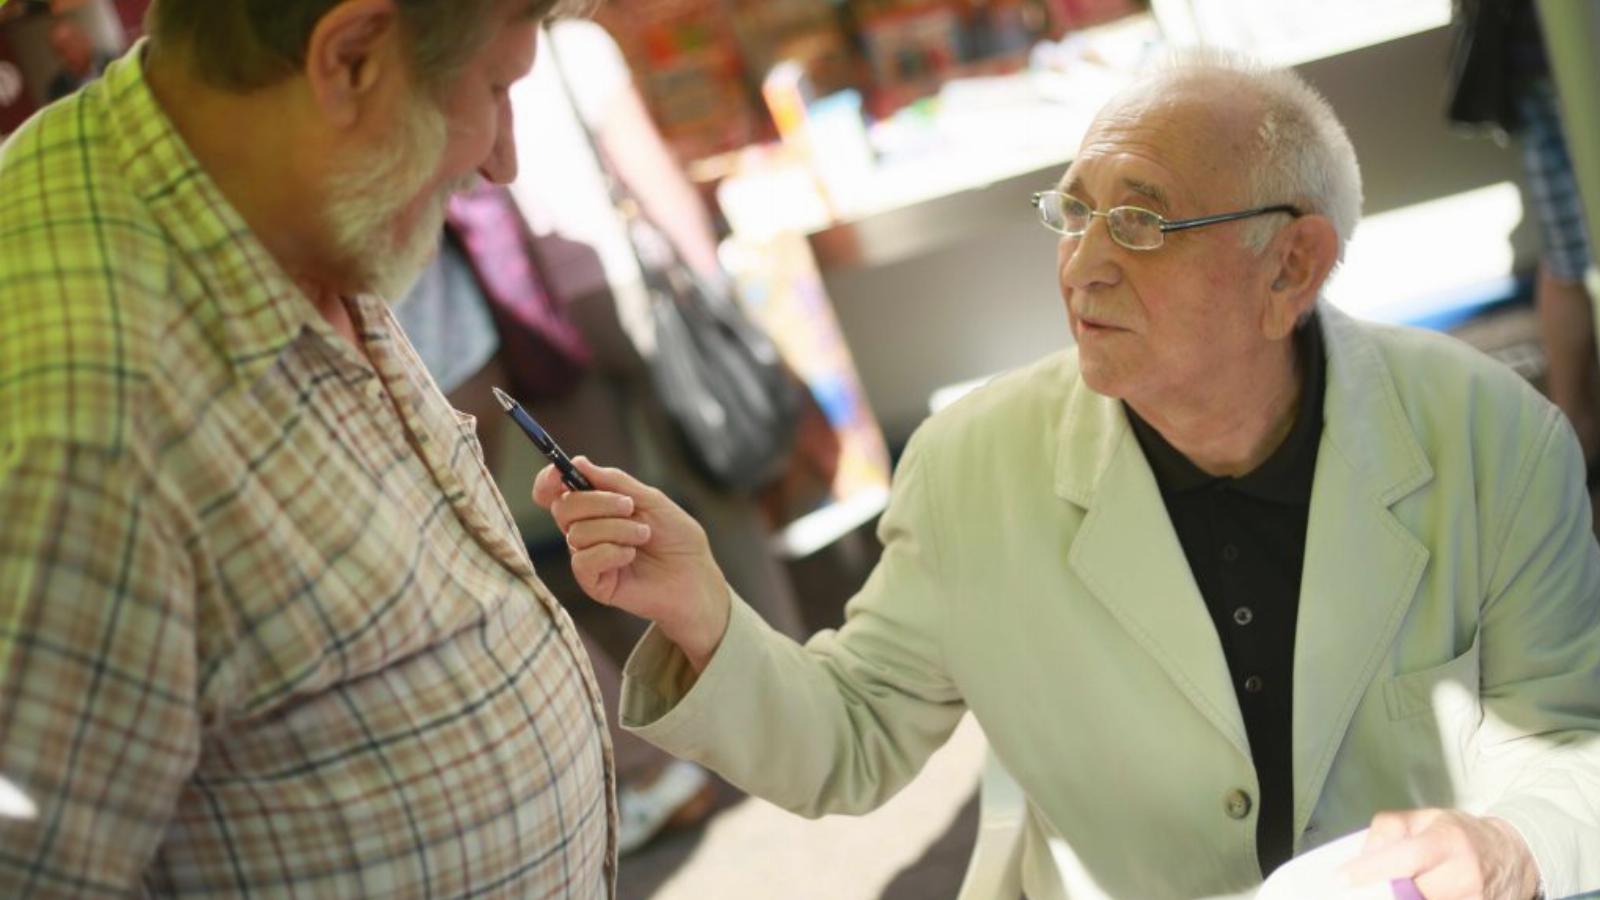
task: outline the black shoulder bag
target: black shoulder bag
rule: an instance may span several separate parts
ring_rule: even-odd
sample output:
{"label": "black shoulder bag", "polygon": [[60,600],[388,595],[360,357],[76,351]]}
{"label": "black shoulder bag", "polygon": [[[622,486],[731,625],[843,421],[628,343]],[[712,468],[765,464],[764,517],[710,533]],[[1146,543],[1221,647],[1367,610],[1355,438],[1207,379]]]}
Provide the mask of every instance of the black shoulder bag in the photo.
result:
{"label": "black shoulder bag", "polygon": [[793,449],[802,405],[802,386],[783,361],[775,344],[742,310],[737,299],[721,285],[710,284],[691,269],[612,168],[575,99],[550,32],[543,35],[568,100],[607,183],[611,201],[626,225],[650,300],[657,347],[647,360],[655,391],[668,412],[690,462],[714,485],[741,492],[758,490],[785,472]]}

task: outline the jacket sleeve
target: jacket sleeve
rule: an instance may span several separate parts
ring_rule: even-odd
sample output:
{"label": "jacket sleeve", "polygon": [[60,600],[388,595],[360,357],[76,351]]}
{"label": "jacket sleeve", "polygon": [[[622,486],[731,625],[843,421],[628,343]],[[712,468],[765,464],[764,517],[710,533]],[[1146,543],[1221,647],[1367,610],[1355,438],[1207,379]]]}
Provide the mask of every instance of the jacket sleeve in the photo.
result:
{"label": "jacket sleeve", "polygon": [[1506,819],[1525,837],[1540,867],[1547,896],[1554,898],[1600,889],[1600,557],[1577,442],[1553,408],[1532,451],[1512,478],[1521,493],[1505,520],[1481,618],[1481,692],[1484,715],[1479,731],[1473,785],[1489,801],[1484,813]]}
{"label": "jacket sleeve", "polygon": [[930,754],[947,739],[965,708],[943,664],[943,593],[950,581],[941,566],[937,535],[941,523],[932,500],[926,459],[914,438],[901,465],[890,505],[878,529],[885,551],[864,588],[848,605],[843,628],[819,633],[803,647],[773,632],[737,597],[726,634],[711,661],[696,681],[684,656],[652,628],[627,663],[621,713],[624,725],[667,751],[710,767],[741,789],[805,816],[869,811],[889,799],[915,775]]}

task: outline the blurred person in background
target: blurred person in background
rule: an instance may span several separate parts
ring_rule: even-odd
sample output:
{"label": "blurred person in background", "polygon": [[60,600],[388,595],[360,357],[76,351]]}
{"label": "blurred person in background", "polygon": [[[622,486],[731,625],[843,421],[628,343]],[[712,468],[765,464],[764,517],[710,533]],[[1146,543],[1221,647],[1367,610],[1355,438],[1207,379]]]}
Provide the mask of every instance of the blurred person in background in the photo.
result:
{"label": "blurred person in background", "polygon": [[[560,20],[547,27],[533,72],[510,91],[519,130],[518,150],[523,175],[510,187],[531,229],[542,274],[595,353],[593,369],[569,395],[529,404],[529,409],[569,452],[614,461],[646,475],[694,513],[709,534],[711,550],[734,586],[760,616],[781,633],[802,638],[803,628],[788,573],[770,548],[771,528],[755,498],[714,486],[691,466],[656,393],[645,359],[654,348],[654,327],[640,265],[606,181],[615,177],[673,243],[682,259],[704,279],[733,290],[718,260],[715,233],[707,208],[655,128],[617,44],[600,25],[590,21]],[[636,618],[582,602],[571,608],[576,618],[620,664],[643,630]],[[566,580],[568,571],[566,544],[547,520],[530,534],[532,544],[547,551],[536,560],[548,578]]]}
{"label": "blurred person in background", "polygon": [[923,424],[903,455],[879,532],[885,551],[842,626],[799,645],[760,623],[720,573],[698,525],[666,496],[619,469],[579,463],[598,491],[567,492],[552,467],[538,474],[533,494],[566,532],[579,582],[591,597],[654,622],[625,667],[623,723],[664,748],[716,770],[738,787],[806,816],[867,812],[908,783],[969,709],[1027,799],[1018,874],[1030,899],[1246,897],[1289,858],[1366,827],[1362,853],[1340,873],[1353,887],[1406,879],[1429,900],[1528,900],[1600,891],[1600,567],[1579,447],[1563,415],[1514,372],[1445,335],[1355,321],[1320,299],[1361,214],[1361,178],[1354,148],[1328,104],[1297,75],[1212,53],[1188,57],[1141,80],[1102,107],[1056,188],[1033,195],[1043,225],[1060,235],[1055,269],[1076,345],[981,387]]}
{"label": "blurred person in background", "polygon": [[92,40],[80,24],[71,18],[59,18],[51,24],[48,35],[50,48],[59,65],[58,72],[48,85],[47,94],[51,100],[64,98],[99,76],[111,59],[97,52]]}
{"label": "blurred person in background", "polygon": [[[709,212],[653,122],[618,45],[598,23],[565,18],[549,24],[541,36],[541,50],[531,75],[511,88],[510,100],[517,122],[522,176],[510,188],[533,235],[533,255],[546,284],[593,352],[592,366],[569,393],[526,401],[527,407],[569,452],[614,460],[646,474],[696,515],[704,525],[712,554],[756,614],[779,632],[799,639],[805,633],[788,573],[771,548],[771,526],[754,497],[715,486],[691,465],[653,385],[646,358],[654,350],[654,325],[638,259],[608,185],[609,177],[631,195],[700,277],[726,291],[734,288],[718,260],[716,234]],[[666,827],[693,824],[705,816],[711,786],[704,771],[686,763],[675,764],[632,736],[619,740],[621,847],[629,851]],[[618,670],[644,629],[635,617],[584,601],[571,572],[566,542],[548,519],[524,524],[536,563],[584,630]],[[617,694],[608,694],[611,713],[618,714]]]}
{"label": "blurred person in background", "polygon": [[569,618],[536,574],[502,497],[477,460],[475,441],[423,368],[388,310],[435,252],[450,194],[480,179],[507,184],[518,170],[507,90],[533,66],[539,25],[554,0],[159,0],[148,17],[149,35],[94,82],[38,114],[0,152],[0,729],[0,773],[38,807],[33,821],[0,821],[0,896],[614,896],[617,833],[610,744],[589,658]]}
{"label": "blurred person in background", "polygon": [[1583,280],[1591,262],[1589,238],[1581,200],[1562,127],[1557,94],[1545,48],[1536,4],[1531,0],[1456,0],[1449,117],[1457,123],[1491,128],[1519,138],[1530,203],[1541,239],[1542,253],[1535,290],[1535,303],[1547,361],[1546,390],[1572,423],[1584,453],[1590,487],[1600,482],[1600,351],[1597,347],[1594,302]]}

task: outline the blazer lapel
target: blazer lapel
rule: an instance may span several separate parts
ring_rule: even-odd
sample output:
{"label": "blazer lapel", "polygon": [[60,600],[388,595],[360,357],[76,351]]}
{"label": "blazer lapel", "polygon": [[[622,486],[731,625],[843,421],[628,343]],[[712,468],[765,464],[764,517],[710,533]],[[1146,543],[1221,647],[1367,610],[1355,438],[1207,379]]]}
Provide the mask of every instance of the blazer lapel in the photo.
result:
{"label": "blazer lapel", "polygon": [[1328,380],[1324,408],[1325,422],[1309,516],[1296,637],[1293,712],[1293,758],[1296,802],[1295,835],[1303,833],[1355,710],[1398,631],[1429,558],[1428,550],[1390,513],[1390,506],[1432,480],[1432,469],[1401,410],[1386,364],[1354,321],[1326,305],[1319,312],[1328,350]]}
{"label": "blazer lapel", "polygon": [[1220,642],[1181,547],[1152,474],[1118,402],[1095,394],[1078,380],[1068,396],[1057,442],[1056,491],[1061,498],[1087,510],[1068,552],[1068,564],[1078,578],[1164,670],[1181,692],[1245,758],[1249,758],[1248,741]]}

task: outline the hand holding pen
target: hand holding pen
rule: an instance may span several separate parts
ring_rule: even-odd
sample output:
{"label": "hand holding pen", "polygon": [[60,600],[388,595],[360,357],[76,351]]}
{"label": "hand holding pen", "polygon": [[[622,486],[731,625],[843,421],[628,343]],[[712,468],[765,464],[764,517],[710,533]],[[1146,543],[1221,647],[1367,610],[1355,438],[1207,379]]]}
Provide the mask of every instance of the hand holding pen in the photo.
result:
{"label": "hand holding pen", "polygon": [[657,623],[664,635],[682,649],[696,671],[702,670],[721,641],[731,614],[731,590],[712,556],[704,529],[660,490],[645,485],[622,470],[597,466],[582,457],[572,461],[515,400],[496,388],[495,397],[551,463],[536,476],[532,494],[535,503],[551,512],[569,547],[572,572],[582,590],[593,599]]}

